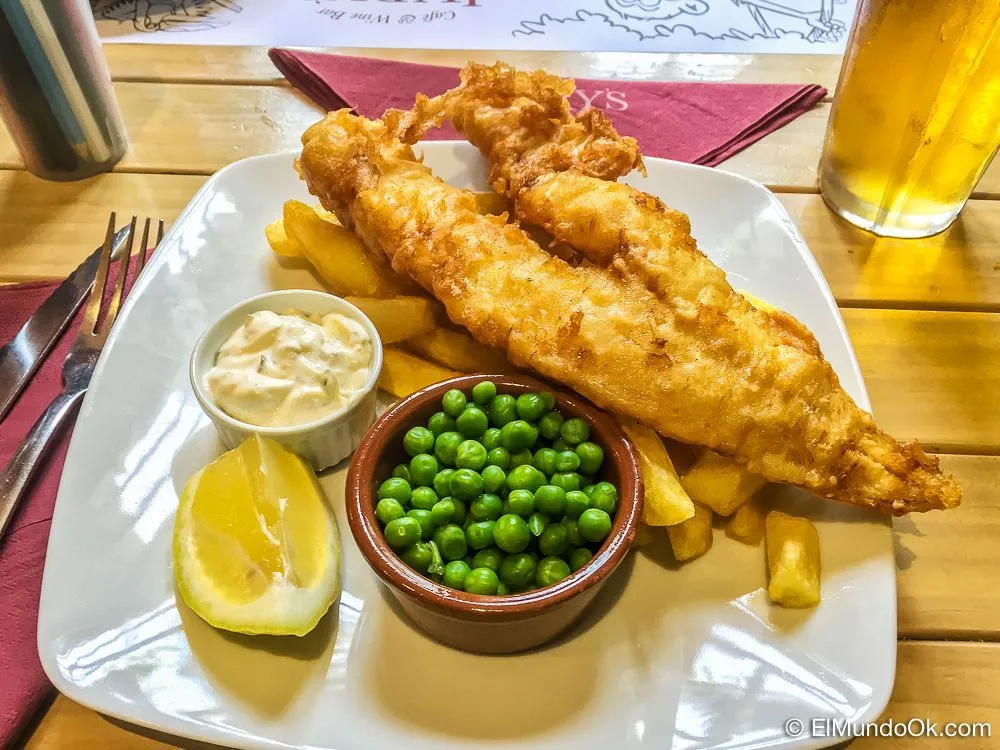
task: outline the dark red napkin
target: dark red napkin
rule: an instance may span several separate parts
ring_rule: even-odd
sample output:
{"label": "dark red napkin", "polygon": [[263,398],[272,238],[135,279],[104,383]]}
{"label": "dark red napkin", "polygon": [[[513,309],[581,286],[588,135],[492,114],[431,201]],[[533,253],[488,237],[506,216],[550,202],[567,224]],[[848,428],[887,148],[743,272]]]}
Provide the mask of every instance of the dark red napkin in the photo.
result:
{"label": "dark red napkin", "polygon": [[[707,83],[576,79],[577,89],[571,101],[579,110],[589,104],[605,110],[621,134],[637,137],[644,154],[713,167],[809,110],[828,93],[818,85]],[[271,61],[292,84],[328,111],[348,106],[369,119],[380,116],[388,108],[410,108],[418,91],[433,96],[460,83],[456,68],[281,49],[269,50]],[[454,130],[447,126],[430,132],[426,137],[433,140],[458,138]]]}
{"label": "dark red napkin", "polygon": [[[52,691],[38,658],[36,637],[39,597],[49,529],[58,486],[72,430],[71,424],[56,440],[0,544],[0,686],[0,748],[13,746],[19,735]],[[83,310],[81,310],[0,424],[0,467],[5,466],[36,420],[62,388],[61,373],[63,362],[75,340]],[[0,287],[0,344],[7,343],[60,282]],[[113,266],[112,277],[118,272]]]}

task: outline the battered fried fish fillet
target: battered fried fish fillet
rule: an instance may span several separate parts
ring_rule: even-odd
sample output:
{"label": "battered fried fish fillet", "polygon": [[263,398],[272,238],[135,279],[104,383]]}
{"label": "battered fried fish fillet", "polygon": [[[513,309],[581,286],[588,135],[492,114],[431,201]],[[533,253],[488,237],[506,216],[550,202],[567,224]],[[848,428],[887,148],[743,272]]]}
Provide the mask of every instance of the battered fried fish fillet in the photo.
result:
{"label": "battered fried fish fillet", "polygon": [[[386,255],[395,270],[409,275],[443,303],[450,318],[484,344],[506,351],[512,362],[562,382],[607,409],[630,415],[666,435],[736,455],[752,470],[772,480],[803,485],[829,497],[894,513],[954,506],[959,502],[959,487],[916,447],[902,447],[880,431],[840,388],[828,364],[805,346],[796,344],[729,289],[722,272],[698,254],[692,240],[671,252],[691,256],[680,276],[698,269],[700,278],[677,280],[687,291],[670,305],[650,289],[644,274],[627,272],[617,258],[608,266],[572,266],[542,250],[520,227],[477,213],[473,195],[437,180],[394,135],[414,130],[398,117],[372,122],[340,110],[305,131],[299,168],[311,191],[371,248]],[[656,218],[665,210],[655,200],[640,213],[649,237],[660,236]],[[495,176],[523,190],[533,183],[516,166],[498,169]],[[626,167],[615,157],[605,175]],[[637,164],[637,150],[627,162]]]}

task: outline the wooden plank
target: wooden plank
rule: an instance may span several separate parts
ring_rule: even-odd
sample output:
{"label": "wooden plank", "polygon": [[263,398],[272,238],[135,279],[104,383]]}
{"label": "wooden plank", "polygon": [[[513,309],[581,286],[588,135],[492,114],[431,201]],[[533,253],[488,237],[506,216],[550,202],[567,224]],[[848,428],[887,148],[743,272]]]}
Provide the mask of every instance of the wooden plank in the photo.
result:
{"label": "wooden plank", "polygon": [[[130,149],[115,171],[194,174],[211,174],[223,166],[248,156],[297,148],[304,128],[323,117],[320,109],[290,88],[275,86],[246,86],[136,83],[122,82],[115,85],[130,142]],[[6,131],[0,131],[0,168],[19,168],[24,165]]]}
{"label": "wooden plank", "polygon": [[878,721],[889,719],[904,723],[914,718],[937,722],[939,732],[947,722],[990,723],[990,736],[963,739],[945,738],[895,738],[867,737],[850,744],[851,750],[912,750],[916,748],[935,750],[946,748],[965,747],[983,750],[1000,747],[1000,703],[996,698],[1000,673],[1000,644],[984,644],[931,642],[901,642],[898,647],[896,680],[890,702]]}
{"label": "wooden plank", "polygon": [[899,631],[901,636],[914,638],[973,639],[997,640],[1000,636],[1000,589],[995,585],[1000,567],[1000,547],[996,543],[1000,530],[1000,457],[942,455],[942,467],[956,476],[965,491],[964,503],[958,509],[911,515],[893,520],[893,535],[897,570]]}
{"label": "wooden plank", "polygon": [[[843,306],[902,307],[931,309],[1000,310],[1000,201],[971,201],[955,226],[937,237],[916,241],[880,239],[853,227],[830,212],[818,195],[780,194],[779,198],[794,218],[817,259],[838,302]],[[79,183],[56,183],[39,180],[18,171],[0,171],[0,192],[5,210],[0,211],[0,231],[4,239],[4,250],[0,254],[0,283],[64,277],[85,254],[78,238],[100,236],[106,211],[129,209],[118,196],[136,197],[136,210],[149,210],[172,220],[206,178],[199,176],[140,174],[109,174]]]}
{"label": "wooden plank", "polygon": [[898,310],[844,309],[842,314],[859,359],[871,399],[875,416],[888,432],[901,439],[916,439],[935,452],[998,454],[1000,448],[1000,313],[934,312]]}
{"label": "wooden plank", "polygon": [[140,174],[105,174],[80,182],[51,182],[40,180],[23,171],[0,171],[0,282],[26,281],[64,277],[78,265],[87,254],[101,244],[110,211],[118,211],[120,216],[130,216],[135,213],[172,221],[205,180],[203,176],[163,176]]}
{"label": "wooden plank", "polygon": [[[818,83],[833,92],[839,74],[840,55],[776,55],[671,53],[667,54],[600,52],[578,53],[533,51],[420,50],[416,49],[378,50],[363,48],[315,48],[311,51],[459,67],[470,61],[488,64],[500,60],[521,68],[542,68],[561,75],[578,77],[647,80],[716,81],[751,83]],[[269,60],[265,47],[154,45],[136,45],[114,44],[103,47],[114,80],[246,84],[284,84],[284,80]]]}
{"label": "wooden plank", "polygon": [[[247,156],[297,148],[303,130],[322,116],[319,109],[294,90],[283,86],[236,86],[212,84],[122,82],[114,84],[132,146],[115,171],[196,174],[209,174],[230,163]],[[778,191],[816,192],[816,169],[830,104],[822,104],[724,163],[723,168],[760,181]],[[0,168],[23,168],[23,162],[6,131],[0,131]],[[1000,162],[987,171],[978,190],[985,197],[1000,197]]]}
{"label": "wooden plank", "polygon": [[[890,702],[879,721],[890,719],[904,722],[916,717],[938,722],[940,731],[947,722],[990,722],[993,728],[1000,727],[1000,707],[996,698],[1000,683],[1000,646],[992,644],[929,642],[901,642],[898,647],[896,680]],[[177,747],[206,749],[214,746],[177,739],[108,719],[60,695],[28,739],[25,750],[102,750],[113,747],[119,750],[163,750]],[[858,750],[911,750],[917,742],[911,738],[891,739],[867,738],[850,745]],[[982,750],[1000,747],[1000,731],[993,730],[992,737],[963,740],[960,746]],[[920,739],[919,746],[931,750],[956,746],[956,740],[936,739]],[[807,722],[810,717],[797,717]]]}
{"label": "wooden plank", "polygon": [[783,193],[778,196],[803,233],[839,304],[854,307],[892,307],[949,310],[1000,310],[1000,202],[975,200],[969,202],[957,221],[946,231],[933,237],[919,240],[902,240],[878,237],[855,227],[832,212],[819,195]]}

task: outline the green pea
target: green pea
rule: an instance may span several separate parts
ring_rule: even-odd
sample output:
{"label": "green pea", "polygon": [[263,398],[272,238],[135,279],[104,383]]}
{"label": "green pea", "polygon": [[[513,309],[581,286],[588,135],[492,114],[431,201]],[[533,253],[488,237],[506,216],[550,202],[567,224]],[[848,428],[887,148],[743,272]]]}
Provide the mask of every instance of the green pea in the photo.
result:
{"label": "green pea", "polygon": [[555,468],[557,472],[574,472],[580,467],[581,461],[576,452],[569,450],[556,453]]}
{"label": "green pea", "polygon": [[519,589],[531,583],[534,579],[536,567],[536,561],[531,555],[524,553],[510,554],[502,560],[498,573],[502,582],[512,589]]}
{"label": "green pea", "polygon": [[386,523],[384,531],[384,536],[390,547],[397,550],[406,548],[415,543],[420,539],[422,532],[421,524],[413,517],[405,516]]}
{"label": "green pea", "polygon": [[439,499],[437,494],[431,487],[419,487],[412,490],[411,505],[414,509],[430,511]]}
{"label": "green pea", "polygon": [[455,505],[455,511],[452,522],[456,524],[461,524],[465,522],[466,518],[466,505],[463,501],[456,498],[452,498]]}
{"label": "green pea", "polygon": [[489,419],[493,426],[498,427],[502,427],[517,418],[516,405],[515,399],[511,396],[506,394],[499,394],[490,400],[487,411]]}
{"label": "green pea", "polygon": [[594,494],[597,490],[597,484],[590,484],[582,487],[582,492],[587,496],[588,500],[592,498]]}
{"label": "green pea", "polygon": [[501,550],[495,547],[489,547],[477,552],[473,557],[472,568],[486,567],[496,572],[499,568],[505,556]]}
{"label": "green pea", "polygon": [[421,538],[425,541],[430,539],[435,528],[430,510],[417,509],[415,508],[407,511],[406,516],[414,519],[419,523],[421,530]]}
{"label": "green pea", "polygon": [[569,566],[572,572],[576,572],[589,563],[593,556],[590,550],[585,547],[579,547],[571,551],[569,558]]}
{"label": "green pea", "polygon": [[435,542],[432,540],[428,542],[432,552],[432,559],[431,563],[428,567],[428,573],[432,579],[439,580],[443,574],[445,566],[440,551]]}
{"label": "green pea", "polygon": [[507,498],[507,512],[526,518],[535,512],[535,505],[534,496],[531,491],[524,489],[519,489],[510,491]]}
{"label": "green pea", "polygon": [[618,497],[616,488],[610,482],[600,482],[595,486],[595,490],[590,498],[590,507],[603,511],[609,515],[613,514],[617,505]]}
{"label": "green pea", "polygon": [[463,590],[466,577],[470,571],[470,566],[462,560],[454,560],[446,564],[442,578],[442,583],[451,588],[459,590]]}
{"label": "green pea", "polygon": [[526,421],[518,419],[504,425],[501,429],[501,444],[511,452],[516,453],[526,449],[530,449],[538,439],[538,430]]}
{"label": "green pea", "polygon": [[494,538],[493,534],[495,526],[495,521],[489,520],[471,523],[466,530],[466,540],[468,547],[474,550],[478,550],[483,549],[494,544]]}
{"label": "green pea", "polygon": [[436,526],[443,526],[452,522],[456,511],[455,500],[450,497],[446,497],[435,503],[430,510],[432,519]]}
{"label": "green pea", "polygon": [[427,453],[423,453],[415,456],[411,459],[409,469],[412,485],[428,487],[432,485],[435,477],[439,470],[439,465],[437,459],[433,456]]}
{"label": "green pea", "polygon": [[535,580],[536,585],[540,587],[546,587],[554,584],[562,580],[570,575],[570,569],[566,562],[560,558],[551,556],[542,558],[537,565],[536,569]]}
{"label": "green pea", "polygon": [[567,517],[562,520],[561,523],[566,529],[570,546],[575,547],[583,546],[586,542],[580,534],[579,532],[577,520]]}
{"label": "green pea", "polygon": [[560,412],[556,411],[549,411],[540,418],[538,426],[541,434],[547,440],[555,440],[560,438],[560,433],[564,420]]}
{"label": "green pea", "polygon": [[447,496],[450,492],[450,478],[455,469],[447,468],[438,472],[435,476],[433,482],[433,486],[438,495],[442,497]]}
{"label": "green pea", "polygon": [[510,466],[514,468],[525,465],[530,465],[533,460],[533,455],[531,449],[523,449],[525,450],[512,454],[511,455]]}
{"label": "green pea", "polygon": [[528,528],[531,534],[536,537],[540,537],[544,531],[549,522],[548,517],[544,514],[539,512],[535,512],[528,518],[527,523]]}
{"label": "green pea", "polygon": [[589,507],[589,500],[585,493],[577,490],[573,490],[566,493],[565,515],[571,519],[577,519],[583,511]]}
{"label": "green pea", "polygon": [[513,513],[508,513],[497,520],[494,530],[494,539],[497,546],[506,553],[519,553],[526,549],[530,541],[530,534],[527,524],[523,518]]}
{"label": "green pea", "polygon": [[437,412],[432,415],[428,421],[428,427],[435,437],[445,432],[454,431],[456,428],[456,423],[454,419],[443,412]]}
{"label": "green pea", "polygon": [[488,420],[487,416],[483,410],[477,406],[473,405],[468,405],[456,419],[456,424],[457,430],[465,436],[471,438],[478,438],[483,435],[488,427]]}
{"label": "green pea", "polygon": [[400,504],[405,505],[409,503],[412,492],[410,483],[403,479],[396,477],[391,477],[383,482],[378,489],[377,495],[379,499],[391,498],[397,500]]}
{"label": "green pea", "polygon": [[391,476],[397,478],[410,482],[411,479],[408,464],[399,464],[394,469]]}
{"label": "green pea", "polygon": [[486,465],[496,466],[506,471],[510,468],[511,462],[511,456],[508,450],[502,447],[497,447],[488,451],[486,461]]}
{"label": "green pea", "polygon": [[537,450],[534,455],[532,463],[534,466],[548,476],[555,472],[555,465],[557,452],[548,447],[544,447]]}
{"label": "green pea", "polygon": [[482,469],[481,474],[484,484],[484,491],[491,493],[495,493],[499,492],[505,487],[506,481],[506,475],[503,469],[495,465],[488,465]]}
{"label": "green pea", "polygon": [[582,482],[582,478],[577,472],[566,472],[564,473],[557,473],[552,476],[549,481],[551,484],[562,488],[567,492],[580,489]]}
{"label": "green pea", "polygon": [[428,428],[420,426],[416,426],[409,429],[404,436],[403,441],[403,446],[406,453],[411,456],[429,452],[433,448],[435,436]]}
{"label": "green pea", "polygon": [[484,493],[471,502],[469,508],[469,512],[475,521],[496,520],[501,516],[503,512],[501,499],[498,495],[491,493]]}
{"label": "green pea", "polygon": [[535,491],[534,497],[536,509],[552,518],[560,517],[565,513],[566,503],[566,492],[560,487],[553,485],[543,485]]}
{"label": "green pea", "polygon": [[443,558],[450,561],[462,559],[467,553],[467,545],[466,536],[462,529],[456,524],[449,524],[439,528],[434,532],[432,537],[440,551]]}
{"label": "green pea", "polygon": [[467,468],[456,470],[454,474],[450,477],[449,487],[453,496],[462,500],[471,500],[479,496],[483,490],[483,479],[477,472]]}
{"label": "green pea", "polygon": [[496,594],[498,596],[508,595],[510,592],[509,588],[501,581],[498,584]]}
{"label": "green pea", "polygon": [[455,456],[455,466],[461,469],[470,469],[475,471],[479,471],[485,466],[487,457],[487,451],[477,440],[464,440],[458,447]]}
{"label": "green pea", "polygon": [[586,441],[576,446],[575,451],[579,458],[579,471],[582,473],[592,475],[597,473],[602,466],[604,455],[603,449],[595,443]]}
{"label": "green pea", "polygon": [[561,438],[570,446],[575,446],[589,439],[590,433],[590,426],[585,420],[578,418],[572,418],[564,422],[561,428],[560,433]]}
{"label": "green pea", "polygon": [[526,489],[534,492],[546,482],[545,475],[536,468],[529,464],[524,464],[511,469],[507,476],[507,487],[512,490],[521,489]]}
{"label": "green pea", "polygon": [[481,381],[473,387],[472,392],[473,401],[481,406],[489,404],[490,400],[497,394],[497,389],[495,384],[490,381]]}
{"label": "green pea", "polygon": [[569,536],[567,528],[562,523],[555,523],[547,525],[539,539],[538,544],[539,551],[544,555],[549,556],[557,556],[563,554],[569,547]]}
{"label": "green pea", "polygon": [[418,572],[426,574],[432,562],[433,555],[429,544],[422,542],[417,542],[404,550],[400,555],[401,559]]}
{"label": "green pea", "polygon": [[500,438],[501,432],[499,428],[491,427],[485,431],[480,439],[480,441],[488,451],[492,451],[497,448],[501,447]]}
{"label": "green pea", "polygon": [[467,567],[468,565],[471,570],[472,565],[473,555],[470,554],[463,557],[462,561],[466,563]]}
{"label": "green pea", "polygon": [[460,433],[453,431],[448,431],[437,436],[434,447],[434,454],[440,463],[449,466],[453,466],[457,449],[459,445],[463,442],[464,438]]}
{"label": "green pea", "polygon": [[383,526],[391,521],[404,516],[405,511],[401,503],[397,500],[393,498],[384,498],[377,503],[375,512],[378,520]]}
{"label": "green pea", "polygon": [[542,394],[532,392],[519,395],[516,400],[516,410],[520,419],[531,422],[537,421],[552,407],[547,407]]}
{"label": "green pea", "polygon": [[590,508],[583,512],[577,521],[580,534],[587,541],[596,543],[604,540],[610,532],[612,524],[609,514],[605,511],[594,508]]}
{"label": "green pea", "polygon": [[457,418],[465,408],[467,403],[466,395],[457,389],[451,389],[445,393],[442,399],[442,410],[448,417]]}
{"label": "green pea", "polygon": [[497,575],[493,570],[484,567],[482,568],[473,568],[467,575],[464,582],[464,590],[468,593],[483,595],[496,595],[499,584],[499,580]]}

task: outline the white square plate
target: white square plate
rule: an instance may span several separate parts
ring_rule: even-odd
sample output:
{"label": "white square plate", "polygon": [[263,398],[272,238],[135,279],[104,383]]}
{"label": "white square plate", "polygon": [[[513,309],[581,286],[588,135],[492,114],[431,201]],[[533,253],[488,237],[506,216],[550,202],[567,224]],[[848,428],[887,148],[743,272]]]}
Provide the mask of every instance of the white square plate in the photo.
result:
{"label": "white square plate", "polygon": [[[537,749],[821,747],[833,741],[809,736],[812,719],[874,720],[888,700],[894,675],[896,601],[890,528],[884,519],[787,488],[772,488],[777,503],[794,506],[817,521],[822,547],[823,603],[813,611],[787,611],[767,603],[764,551],[738,544],[716,529],[715,549],[700,559],[678,568],[661,544],[631,556],[608,584],[583,622],[553,646],[513,657],[482,657],[450,650],[416,631],[383,592],[353,544],[343,513],[343,464],[321,480],[338,516],[343,542],[343,596],[315,632],[302,639],[240,636],[213,630],[177,601],[171,572],[171,523],[184,480],[222,450],[189,387],[186,364],[197,337],[222,310],[251,295],[277,288],[320,287],[309,271],[283,267],[266,246],[263,230],[287,198],[309,199],[286,154],[253,158],[231,165],[210,179],[177,220],[121,313],[82,408],[60,486],[45,567],[38,635],[41,660],[53,684],[70,698],[106,714],[179,735],[239,747],[408,748],[431,750],[523,746]],[[777,200],[762,186],[726,172],[648,158],[649,177],[630,180],[688,214],[700,247],[727,271],[734,285],[790,311],[814,331],[845,387],[862,406],[869,407],[859,370],[832,296],[802,238]],[[468,143],[425,144],[426,161],[440,177],[464,188],[485,189],[483,162]]]}

